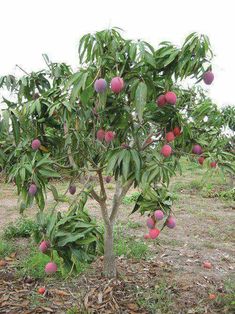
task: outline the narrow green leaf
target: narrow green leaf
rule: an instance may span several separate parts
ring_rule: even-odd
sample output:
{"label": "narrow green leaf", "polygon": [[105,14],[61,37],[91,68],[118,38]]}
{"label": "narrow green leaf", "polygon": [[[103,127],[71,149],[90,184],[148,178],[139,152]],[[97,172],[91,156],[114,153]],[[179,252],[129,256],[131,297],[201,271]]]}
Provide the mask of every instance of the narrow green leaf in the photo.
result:
{"label": "narrow green leaf", "polygon": [[56,178],[60,178],[60,174],[59,174],[56,172],[50,169],[45,169],[43,168],[39,170],[39,173],[44,176],[48,178],[52,177]]}
{"label": "narrow green leaf", "polygon": [[147,86],[144,82],[140,82],[136,90],[135,97],[135,104],[138,117],[140,121],[141,123],[142,121],[143,113],[145,105],[146,105],[147,95]]}
{"label": "narrow green leaf", "polygon": [[127,180],[129,172],[129,169],[131,157],[131,152],[130,154],[129,150],[125,150],[125,154],[122,162],[122,170],[124,179]]}

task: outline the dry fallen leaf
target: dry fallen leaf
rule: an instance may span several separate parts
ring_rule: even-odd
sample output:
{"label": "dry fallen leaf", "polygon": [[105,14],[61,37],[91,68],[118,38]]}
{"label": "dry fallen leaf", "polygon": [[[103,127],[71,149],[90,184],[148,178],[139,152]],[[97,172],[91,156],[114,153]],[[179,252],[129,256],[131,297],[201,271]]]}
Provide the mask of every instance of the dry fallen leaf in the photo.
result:
{"label": "dry fallen leaf", "polygon": [[106,288],[104,292],[104,294],[107,294],[113,290],[113,288],[114,287],[110,286]]}
{"label": "dry fallen leaf", "polygon": [[84,300],[84,305],[87,309],[88,307],[88,305],[89,297],[92,296],[97,288],[93,288],[85,295]]}
{"label": "dry fallen leaf", "polygon": [[103,299],[103,294],[104,293],[100,292],[98,294],[98,304],[101,304]]}
{"label": "dry fallen leaf", "polygon": [[54,310],[48,307],[45,307],[41,306],[42,309],[47,312],[53,313],[54,311]]}
{"label": "dry fallen leaf", "polygon": [[5,260],[10,262],[15,260],[15,258],[7,257],[5,257]]}
{"label": "dry fallen leaf", "polygon": [[53,292],[58,295],[61,296],[70,296],[70,294],[62,290],[54,289],[52,289],[51,292]]}
{"label": "dry fallen leaf", "polygon": [[0,299],[0,304],[3,302],[7,301],[9,299],[10,295],[8,294],[6,295],[5,293]]}
{"label": "dry fallen leaf", "polygon": [[16,252],[12,253],[10,255],[11,258],[15,258],[16,256]]}
{"label": "dry fallen leaf", "polygon": [[2,266],[6,266],[7,264],[8,263],[4,260],[0,260],[0,268]]}
{"label": "dry fallen leaf", "polygon": [[127,307],[131,310],[136,311],[138,311],[138,305],[133,303],[129,303],[128,305],[127,303]]}

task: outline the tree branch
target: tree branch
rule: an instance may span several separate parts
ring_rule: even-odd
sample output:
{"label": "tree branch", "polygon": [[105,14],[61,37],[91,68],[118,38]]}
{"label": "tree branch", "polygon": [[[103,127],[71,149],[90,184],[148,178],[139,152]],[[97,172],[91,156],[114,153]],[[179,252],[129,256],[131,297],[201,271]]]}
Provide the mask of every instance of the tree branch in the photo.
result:
{"label": "tree branch", "polygon": [[73,167],[71,165],[67,165],[66,167],[66,165],[62,165],[58,163],[54,162],[53,163],[54,165],[60,168],[65,169],[69,169]]}
{"label": "tree branch", "polygon": [[105,202],[107,198],[106,190],[105,190],[103,178],[101,170],[99,170],[97,171],[98,175],[100,184],[101,191],[100,189],[100,195],[101,199]]}
{"label": "tree branch", "polygon": [[[149,139],[153,136],[154,132],[152,130],[148,135],[146,140],[144,142],[140,150],[142,151],[144,150],[150,145],[155,142],[159,141],[159,139],[154,140],[149,143],[147,143]],[[161,136],[161,131],[157,133],[156,136],[157,138],[160,134]]]}
{"label": "tree branch", "polygon": [[21,67],[17,64],[16,63],[16,67],[17,67],[23,72],[27,75],[29,76],[30,74],[27,72]]}
{"label": "tree branch", "polygon": [[100,198],[97,193],[93,190],[92,189],[90,193],[94,199],[100,204],[101,201]]}
{"label": "tree branch", "polygon": [[118,210],[118,209],[123,198],[126,194],[133,183],[133,180],[129,180],[131,181],[127,181],[125,185],[122,188],[119,181],[116,181],[116,186],[115,193],[113,199],[112,207],[111,212],[109,219],[110,219],[111,223],[113,223],[116,217]]}
{"label": "tree branch", "polygon": [[[67,149],[68,156],[69,162],[71,166],[73,169],[77,169],[77,166],[74,160],[72,153],[72,152],[70,145]],[[69,131],[67,125],[65,121],[63,128],[64,128],[64,134],[66,138],[67,136]]]}
{"label": "tree branch", "polygon": [[104,221],[104,222],[106,225],[110,225],[110,221],[107,209],[106,202],[99,197],[97,193],[93,190],[92,189],[90,193],[94,199],[99,203],[101,210],[102,217]]}

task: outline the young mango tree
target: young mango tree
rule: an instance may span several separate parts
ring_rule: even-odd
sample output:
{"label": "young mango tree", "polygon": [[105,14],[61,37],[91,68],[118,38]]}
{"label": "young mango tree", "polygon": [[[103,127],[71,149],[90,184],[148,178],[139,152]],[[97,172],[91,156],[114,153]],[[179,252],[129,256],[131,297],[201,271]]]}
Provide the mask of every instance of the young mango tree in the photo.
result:
{"label": "young mango tree", "polygon": [[[180,168],[180,156],[187,156],[192,159],[199,155],[198,163],[202,164],[206,160],[209,168],[223,168],[233,172],[233,155],[218,148],[221,143],[226,141],[221,135],[220,113],[214,104],[200,96],[200,90],[193,88],[182,88],[180,84],[185,79],[191,78],[196,83],[203,80],[205,84],[210,85],[214,78],[210,62],[213,56],[208,37],[194,33],[189,35],[181,47],[177,47],[169,42],[162,42],[157,50],[147,42],[127,40],[122,37],[118,29],[110,29],[92,34],[87,34],[81,38],[78,51],[80,67],[75,73],[69,66],[50,62],[48,58],[44,56],[48,69],[39,72],[27,73],[22,77],[4,76],[0,79],[0,86],[9,89],[15,98],[2,98],[7,108],[4,112],[3,131],[1,136],[5,136],[1,143],[1,163],[10,180],[15,180],[21,199],[21,210],[31,205],[35,199],[41,211],[44,209],[47,187],[53,192],[56,204],[62,199],[50,181],[53,177],[63,177],[63,170],[71,177],[68,190],[71,194],[76,193],[75,179],[79,178],[84,180],[84,187],[79,194],[85,192],[99,203],[104,224],[104,274],[109,277],[117,276],[114,249],[114,226],[123,198],[132,186],[137,187],[140,193],[133,210],[148,215],[149,234],[144,237],[153,239],[157,238],[164,227],[174,228],[176,223],[171,209],[173,198],[168,189],[170,179]],[[116,184],[111,204],[107,200],[106,183],[111,180]],[[162,219],[161,230],[155,226]],[[205,116],[209,117],[209,122],[204,121]],[[77,202],[81,202],[81,198],[77,197]],[[214,117],[210,124],[212,113]],[[99,188],[95,185],[98,180]]]}

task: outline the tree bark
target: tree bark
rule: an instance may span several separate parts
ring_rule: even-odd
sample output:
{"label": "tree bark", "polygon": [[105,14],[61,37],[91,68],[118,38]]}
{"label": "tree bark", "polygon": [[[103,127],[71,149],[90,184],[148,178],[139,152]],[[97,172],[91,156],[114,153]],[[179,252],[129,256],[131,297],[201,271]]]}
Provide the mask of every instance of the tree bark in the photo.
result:
{"label": "tree bark", "polygon": [[114,250],[114,241],[113,228],[113,224],[109,223],[108,225],[105,225],[104,244],[104,273],[105,277],[112,278],[116,277],[117,272],[116,270],[116,266]]}
{"label": "tree bark", "polygon": [[104,275],[109,278],[111,278],[116,277],[117,273],[115,256],[114,251],[114,240],[113,227],[115,223],[115,221],[122,199],[126,194],[133,182],[131,181],[128,182],[122,187],[120,182],[116,181],[116,187],[113,199],[110,216],[109,215],[108,220],[104,220],[105,224],[104,247]]}
{"label": "tree bark", "polygon": [[114,238],[113,229],[118,211],[120,205],[123,198],[126,194],[133,182],[134,181],[129,181],[122,186],[120,182],[116,180],[116,186],[112,204],[111,208],[109,213],[107,208],[106,201],[107,197],[103,181],[102,173],[99,169],[97,172],[99,177],[100,187],[100,196],[93,190],[90,192],[93,198],[98,202],[100,206],[105,229],[104,234],[104,265],[103,269],[105,277],[112,278],[116,277],[117,274],[115,257],[114,250]]}

